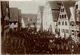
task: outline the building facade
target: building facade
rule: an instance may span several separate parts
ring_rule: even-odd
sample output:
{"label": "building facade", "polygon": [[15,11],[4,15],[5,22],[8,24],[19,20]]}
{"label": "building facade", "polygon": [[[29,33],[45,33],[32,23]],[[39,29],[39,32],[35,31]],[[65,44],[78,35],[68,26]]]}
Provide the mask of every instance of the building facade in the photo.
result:
{"label": "building facade", "polygon": [[70,34],[74,41],[75,40],[76,41],[77,40],[77,36],[79,31],[79,27],[76,23],[75,11],[75,7],[73,6],[74,7],[70,7],[71,14],[70,21]]}
{"label": "building facade", "polygon": [[22,17],[25,24],[25,28],[36,28],[37,26],[37,14],[23,14]]}
{"label": "building facade", "polygon": [[53,1],[49,2],[49,3],[51,7],[53,20],[54,26],[53,30],[54,28],[54,31],[55,29],[54,34],[58,34],[57,30],[58,28],[57,29],[58,25],[58,22],[57,24],[59,15],[61,5],[61,1],[54,1],[52,2]]}
{"label": "building facade", "polygon": [[10,29],[14,29],[12,30],[16,29],[20,29],[21,20],[22,16],[21,14],[21,10],[17,8],[10,8],[10,19],[11,17],[10,22]]}
{"label": "building facade", "polygon": [[80,32],[80,1],[77,1],[75,4],[75,19],[76,17],[75,21],[76,19],[76,24],[79,30],[76,32]]}
{"label": "building facade", "polygon": [[54,24],[53,19],[51,6],[50,5],[48,1],[44,6],[43,17],[43,31],[49,31],[54,33],[55,32],[54,28]]}
{"label": "building facade", "polygon": [[9,31],[9,20],[10,18],[9,13],[10,15],[9,8],[9,2],[7,1],[1,1],[1,27],[2,31],[0,32],[2,32],[2,36],[5,36],[3,37],[7,36],[7,34]]}
{"label": "building facade", "polygon": [[[73,20],[75,20],[70,22],[70,27],[71,35],[76,42],[79,41],[80,33],[80,1],[77,1],[75,4],[73,10],[71,7],[72,12],[74,12],[72,16],[76,18],[72,19]],[[71,16],[71,18],[72,18],[72,17]]]}
{"label": "building facade", "polygon": [[73,11],[69,9],[71,8],[69,7],[74,6],[74,2],[70,1],[69,2],[65,1],[67,2],[62,2],[61,5],[59,17],[58,22],[58,29],[60,33],[61,38],[62,37],[65,37],[66,38],[70,36],[70,21],[71,13],[73,15],[71,12]]}

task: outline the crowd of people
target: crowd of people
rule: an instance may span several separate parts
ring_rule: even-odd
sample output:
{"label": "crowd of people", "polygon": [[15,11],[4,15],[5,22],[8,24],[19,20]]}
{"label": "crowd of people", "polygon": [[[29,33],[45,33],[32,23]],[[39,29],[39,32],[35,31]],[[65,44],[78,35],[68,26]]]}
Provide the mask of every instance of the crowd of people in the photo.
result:
{"label": "crowd of people", "polygon": [[16,54],[67,54],[76,53],[80,53],[80,48],[79,50],[80,44],[75,44],[73,40],[72,42],[72,38],[70,37],[66,39],[67,38],[59,38],[61,37],[57,38],[56,39],[55,35],[49,32],[45,32],[47,31],[43,32],[42,31],[36,32],[35,30],[29,29],[22,29],[17,31],[13,30],[15,31],[10,31],[8,34],[8,35],[3,43],[3,50],[2,48],[3,52],[3,53]]}

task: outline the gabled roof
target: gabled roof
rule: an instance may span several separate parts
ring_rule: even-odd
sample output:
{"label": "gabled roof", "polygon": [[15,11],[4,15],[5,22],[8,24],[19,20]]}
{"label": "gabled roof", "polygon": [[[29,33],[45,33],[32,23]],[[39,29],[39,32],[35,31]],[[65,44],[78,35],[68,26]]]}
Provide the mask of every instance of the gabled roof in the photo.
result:
{"label": "gabled roof", "polygon": [[53,21],[55,21],[55,23],[58,19],[60,11],[61,3],[61,1],[49,1],[50,6],[52,10]]}
{"label": "gabled roof", "polygon": [[69,20],[71,15],[70,8],[71,7],[75,6],[75,1],[63,1],[62,3],[66,11],[68,18]]}
{"label": "gabled roof", "polygon": [[48,1],[51,7],[51,9],[58,9],[60,7],[61,3],[61,1]]}
{"label": "gabled roof", "polygon": [[72,6],[74,6],[76,1],[48,1],[50,5],[52,10],[53,20],[53,21],[57,21],[59,16],[61,5],[63,4],[67,13],[69,19],[71,15],[69,7],[70,8]]}
{"label": "gabled roof", "polygon": [[18,8],[17,8],[13,7],[15,8],[10,8],[10,21],[18,21]]}
{"label": "gabled roof", "polygon": [[22,14],[23,17],[35,17],[36,19],[37,14]]}
{"label": "gabled roof", "polygon": [[29,22],[30,23],[28,20],[28,18],[31,19],[36,19],[32,22],[36,22],[37,18],[37,14],[22,14],[23,19],[26,26]]}

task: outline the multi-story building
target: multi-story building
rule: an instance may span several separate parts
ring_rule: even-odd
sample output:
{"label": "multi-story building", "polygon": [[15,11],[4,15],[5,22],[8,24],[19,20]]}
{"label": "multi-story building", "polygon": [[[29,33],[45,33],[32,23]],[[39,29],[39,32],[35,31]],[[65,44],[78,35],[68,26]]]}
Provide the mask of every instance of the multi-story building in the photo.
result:
{"label": "multi-story building", "polygon": [[77,23],[80,22],[80,18],[79,20],[80,16],[80,1],[77,1],[75,4],[75,8],[76,12],[75,10],[76,15],[76,19]]}
{"label": "multi-story building", "polygon": [[54,27],[53,20],[51,7],[48,1],[44,6],[43,17],[43,31],[48,31],[52,32],[53,31],[54,33],[54,30],[52,30]]}
{"label": "multi-story building", "polygon": [[10,8],[10,19],[11,17],[10,22],[10,28],[13,29],[17,29],[18,28],[19,30],[21,21],[22,16],[21,18],[22,14],[21,16],[21,10],[20,10],[17,8]]}
{"label": "multi-story building", "polygon": [[59,16],[58,23],[58,27],[60,34],[61,37],[69,37],[70,33],[70,22],[71,14],[74,15],[69,11],[71,11],[70,8],[72,6],[74,6],[75,2],[73,1],[65,1],[61,3],[60,13]]}
{"label": "multi-story building", "polygon": [[7,1],[1,1],[1,26],[2,32],[1,30],[2,34],[0,34],[4,37],[8,35],[7,34],[9,31],[9,18],[10,20],[9,11],[9,2]]}
{"label": "multi-story building", "polygon": [[58,34],[57,30],[58,24],[57,25],[59,14],[61,5],[61,1],[51,1],[49,2],[52,10],[53,21],[54,23],[54,28],[53,29],[55,30],[54,34]]}
{"label": "multi-story building", "polygon": [[45,4],[43,14],[43,30],[46,31],[44,30],[49,31],[50,31],[55,34],[55,32],[57,24],[58,17],[59,13],[59,10],[60,6],[56,3],[61,3],[57,1],[49,1]]}
{"label": "multi-story building", "polygon": [[76,34],[79,34],[80,32],[80,1],[77,1],[75,4],[75,16],[76,20],[75,18],[76,22],[76,26],[79,28],[77,28],[78,30]]}
{"label": "multi-story building", "polygon": [[9,12],[10,14],[9,9],[9,1],[0,1],[1,3],[1,9],[0,7],[1,11],[1,52],[4,53],[5,52],[3,43],[4,43],[5,40],[9,37],[8,34],[10,29],[9,28],[9,18],[10,20]]}
{"label": "multi-story building", "polygon": [[44,7],[43,6],[39,6],[37,17],[37,31],[39,31],[43,30],[42,21],[43,23],[42,17],[43,19],[43,11]]}
{"label": "multi-story building", "polygon": [[79,27],[80,26],[76,25],[76,21],[75,12],[75,7],[73,6],[74,7],[70,7],[71,16],[70,19],[70,34],[72,38],[76,40],[76,38],[78,34],[77,32],[79,32]]}
{"label": "multi-story building", "polygon": [[37,14],[23,14],[22,17],[24,21],[25,25],[25,28],[34,28],[35,27],[36,29],[37,23]]}

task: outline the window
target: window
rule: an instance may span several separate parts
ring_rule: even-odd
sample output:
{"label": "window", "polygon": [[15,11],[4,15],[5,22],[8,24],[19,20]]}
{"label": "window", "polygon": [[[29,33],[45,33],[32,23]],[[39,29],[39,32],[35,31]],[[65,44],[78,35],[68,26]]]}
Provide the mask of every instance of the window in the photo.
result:
{"label": "window", "polygon": [[64,5],[62,4],[61,4],[62,6]]}
{"label": "window", "polygon": [[61,12],[64,12],[64,7],[62,10],[61,8]]}
{"label": "window", "polygon": [[74,30],[71,31],[74,32]]}
{"label": "window", "polygon": [[60,28],[59,31],[60,33]]}
{"label": "window", "polygon": [[64,18],[66,18],[66,15],[64,15]]}
{"label": "window", "polygon": [[74,35],[74,33],[71,34]]}
{"label": "window", "polygon": [[62,12],[64,12],[64,9],[62,9]]}
{"label": "window", "polygon": [[58,22],[60,26],[60,24],[62,23]]}
{"label": "window", "polygon": [[60,18],[66,18],[66,14],[64,15],[60,15]]}
{"label": "window", "polygon": [[29,20],[32,21],[32,19]]}
{"label": "window", "polygon": [[66,33],[68,33],[68,30],[66,28]]}
{"label": "window", "polygon": [[76,32],[79,33],[79,31]]}
{"label": "window", "polygon": [[65,32],[64,28],[63,30],[62,28],[62,32]]}
{"label": "window", "polygon": [[63,18],[61,16],[60,14],[60,18]]}
{"label": "window", "polygon": [[64,18],[64,15],[62,15],[62,18]]}
{"label": "window", "polygon": [[61,11],[62,13],[62,8]]}
{"label": "window", "polygon": [[76,5],[76,9],[78,9],[78,5]]}
{"label": "window", "polygon": [[62,15],[62,18],[64,18],[64,15]]}
{"label": "window", "polygon": [[33,25],[37,24],[33,22]]}
{"label": "window", "polygon": [[65,22],[65,25],[67,25],[67,22]]}
{"label": "window", "polygon": [[62,25],[64,25],[64,22],[62,22]]}
{"label": "window", "polygon": [[62,11],[64,12],[64,8]]}
{"label": "window", "polygon": [[74,21],[71,21],[70,24],[72,26],[74,26]]}

